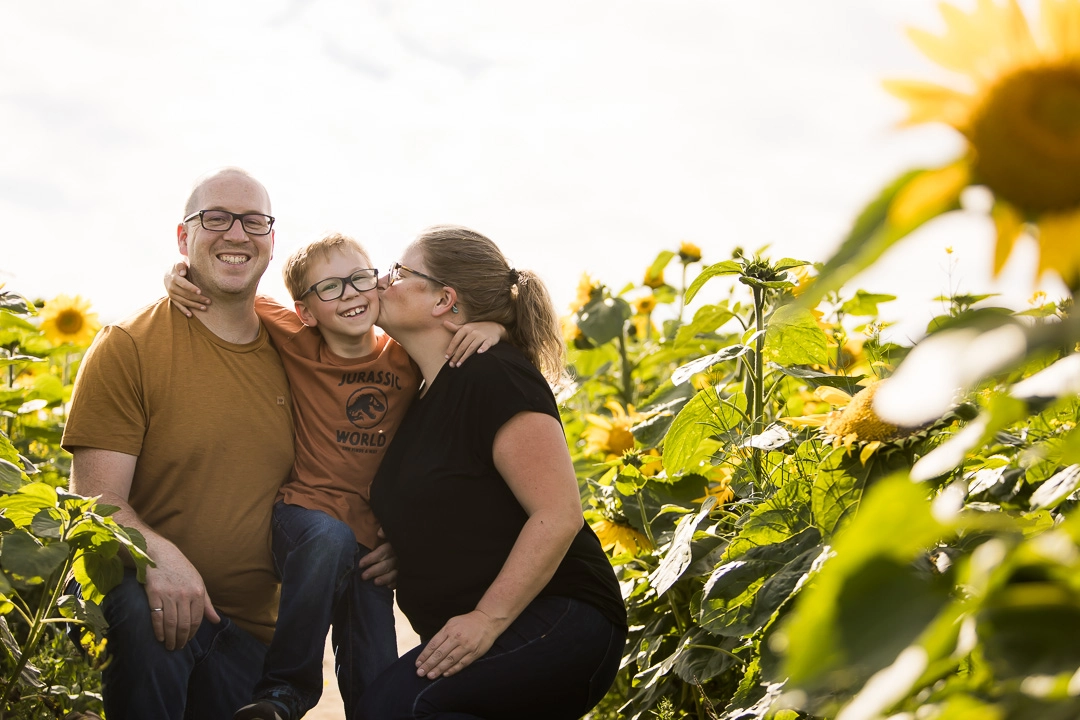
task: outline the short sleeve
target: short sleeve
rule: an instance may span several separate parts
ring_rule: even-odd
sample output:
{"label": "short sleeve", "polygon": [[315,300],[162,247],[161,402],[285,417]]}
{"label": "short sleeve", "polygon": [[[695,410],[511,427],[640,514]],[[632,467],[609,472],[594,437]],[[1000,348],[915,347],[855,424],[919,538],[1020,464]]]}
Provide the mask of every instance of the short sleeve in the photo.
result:
{"label": "short sleeve", "polygon": [[266,328],[275,346],[280,347],[297,333],[306,327],[294,311],[286,307],[272,298],[260,295],[255,298],[255,311]]}
{"label": "short sleeve", "polygon": [[484,354],[475,356],[454,372],[467,371],[467,382],[475,390],[464,395],[476,403],[471,412],[474,427],[478,428],[481,446],[490,449],[500,428],[520,412],[537,412],[549,415],[561,421],[557,405],[550,387],[536,368],[516,349],[497,345]]}
{"label": "short sleeve", "polygon": [[132,455],[140,455],[147,425],[146,405],[141,378],[141,363],[137,346],[126,331],[116,326],[106,326],[95,340],[81,364],[74,388],[71,407],[62,440],[62,447],[69,451],[77,447],[89,447],[114,451]]}

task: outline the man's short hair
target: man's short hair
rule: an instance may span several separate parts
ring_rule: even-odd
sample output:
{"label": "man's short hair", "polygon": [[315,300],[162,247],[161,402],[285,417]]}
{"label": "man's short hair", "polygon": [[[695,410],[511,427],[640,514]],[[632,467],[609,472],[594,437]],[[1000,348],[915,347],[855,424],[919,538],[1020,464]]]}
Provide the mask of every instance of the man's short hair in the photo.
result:
{"label": "man's short hair", "polygon": [[370,264],[370,257],[361,244],[352,237],[339,233],[329,233],[297,250],[287,259],[283,268],[283,278],[286,286],[294,301],[298,301],[314,282],[317,282],[323,278],[307,278],[306,274],[313,261],[327,259],[334,251],[356,251]]}

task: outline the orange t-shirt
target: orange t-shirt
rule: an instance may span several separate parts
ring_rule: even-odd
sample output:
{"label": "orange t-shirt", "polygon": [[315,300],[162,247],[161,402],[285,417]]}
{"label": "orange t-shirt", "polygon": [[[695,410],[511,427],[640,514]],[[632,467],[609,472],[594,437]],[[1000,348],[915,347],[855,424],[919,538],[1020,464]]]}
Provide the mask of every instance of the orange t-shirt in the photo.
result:
{"label": "orange t-shirt", "polygon": [[264,328],[254,342],[238,345],[221,340],[195,318],[189,320],[164,298],[101,332],[82,361],[62,442],[65,449],[96,448],[138,456],[127,501],[142,520],[177,547],[201,574],[214,607],[267,644],[271,639],[276,619],[279,587],[271,556],[270,525],[274,498],[293,464],[293,433],[288,384],[284,368]]}
{"label": "orange t-shirt", "polygon": [[369,503],[369,487],[385,452],[419,387],[420,371],[402,347],[382,331],[376,330],[375,352],[360,358],[343,358],[332,354],[317,329],[305,326],[294,312],[261,295],[256,301],[256,309],[279,352],[291,384],[295,432],[295,462],[289,479],[277,496],[289,504],[321,511],[351,526],[358,542],[372,549],[379,543],[377,536],[378,524]]}

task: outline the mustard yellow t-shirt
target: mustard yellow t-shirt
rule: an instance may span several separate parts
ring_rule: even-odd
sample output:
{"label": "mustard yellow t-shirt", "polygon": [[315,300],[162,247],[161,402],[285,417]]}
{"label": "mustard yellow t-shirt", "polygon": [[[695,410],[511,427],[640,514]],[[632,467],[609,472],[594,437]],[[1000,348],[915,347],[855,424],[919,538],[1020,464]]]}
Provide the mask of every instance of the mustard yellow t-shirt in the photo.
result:
{"label": "mustard yellow t-shirt", "polygon": [[290,391],[282,363],[263,327],[255,341],[237,345],[218,338],[196,318],[188,319],[164,298],[117,324],[105,327],[85,356],[76,383],[62,446],[69,451],[83,446],[138,456],[128,501],[143,521],[176,545],[200,572],[214,607],[264,642],[270,643],[276,618],[279,587],[270,551],[270,518],[275,498],[294,461]]}
{"label": "mustard yellow t-shirt", "polygon": [[419,369],[400,345],[380,330],[375,330],[375,350],[362,358],[343,358],[331,352],[317,329],[304,326],[296,314],[268,298],[258,297],[255,308],[270,333],[288,373],[292,390],[297,457],[288,481],[278,494],[286,503],[324,512],[350,526],[359,542],[372,549],[378,544],[378,526],[369,502],[370,484],[389,444],[419,386]]}

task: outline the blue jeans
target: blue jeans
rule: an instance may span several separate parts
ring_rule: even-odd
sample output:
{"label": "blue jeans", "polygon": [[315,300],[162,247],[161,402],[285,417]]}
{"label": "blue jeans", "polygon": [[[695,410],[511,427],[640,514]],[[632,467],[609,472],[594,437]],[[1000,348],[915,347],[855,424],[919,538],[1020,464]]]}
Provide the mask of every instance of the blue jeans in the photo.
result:
{"label": "blue jeans", "polygon": [[253,698],[278,700],[297,718],[317,704],[323,690],[322,663],[326,635],[331,626],[337,678],[347,717],[353,718],[359,698],[367,686],[397,658],[392,590],[361,579],[357,562],[370,550],[357,542],[350,527],[325,513],[277,501],[273,509],[272,550],[282,586],[276,631],[263,668],[263,675],[255,687]]}
{"label": "blue jeans", "polygon": [[266,652],[266,646],[226,618],[216,625],[204,619],[192,639],[181,649],[170,651],[155,638],[144,586],[138,582],[134,570],[126,570],[122,583],[107,594],[103,604],[103,611],[109,627],[106,633],[109,661],[103,671],[103,697],[106,716],[111,720],[230,720],[234,712],[251,694]]}
{"label": "blue jeans", "polygon": [[430,680],[417,676],[415,662],[424,645],[411,650],[382,674],[363,699],[360,717],[366,720],[532,720],[577,719],[590,710],[605,694],[617,674],[627,630],[613,624],[588,603],[562,597],[546,596],[535,599],[493,645],[485,655],[453,676]]}

